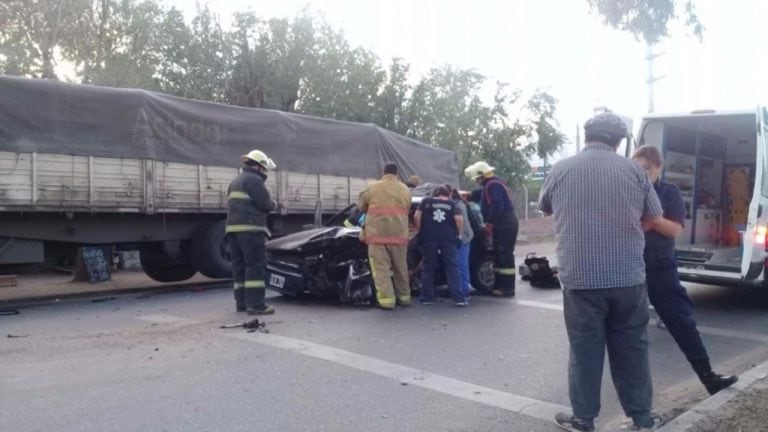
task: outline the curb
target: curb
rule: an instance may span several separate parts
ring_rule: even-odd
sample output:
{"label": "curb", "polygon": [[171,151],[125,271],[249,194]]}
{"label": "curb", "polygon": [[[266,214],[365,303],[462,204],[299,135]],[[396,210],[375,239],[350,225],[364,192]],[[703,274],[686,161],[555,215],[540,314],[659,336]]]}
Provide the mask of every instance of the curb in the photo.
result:
{"label": "curb", "polygon": [[738,395],[746,391],[751,385],[760,380],[768,377],[768,360],[739,376],[739,381],[730,387],[719,392],[705,399],[690,409],[657,430],[659,432],[686,432],[700,421],[708,417]]}

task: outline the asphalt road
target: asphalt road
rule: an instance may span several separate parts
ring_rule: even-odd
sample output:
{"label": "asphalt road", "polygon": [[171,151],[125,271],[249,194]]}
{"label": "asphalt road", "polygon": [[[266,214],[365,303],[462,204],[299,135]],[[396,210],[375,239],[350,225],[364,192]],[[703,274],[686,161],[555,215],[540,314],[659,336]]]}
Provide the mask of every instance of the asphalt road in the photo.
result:
{"label": "asphalt road", "polygon": [[[278,314],[265,318],[269,333],[248,333],[241,329],[220,329],[219,325],[246,321],[247,316],[235,313],[231,291],[224,290],[156,295],[144,299],[134,295],[96,303],[88,300],[29,308],[14,316],[0,316],[0,431],[284,431],[556,431],[550,416],[569,405],[566,376],[568,352],[558,290],[539,290],[520,282],[516,300],[474,297],[468,309],[454,308],[450,303],[404,308],[391,312],[279,297],[271,298]],[[695,286],[691,290],[706,343],[717,371],[742,372],[768,358],[768,296],[739,289]],[[657,411],[670,418],[707,396],[666,330],[649,326]],[[614,430],[624,419],[606,369],[600,430]]]}

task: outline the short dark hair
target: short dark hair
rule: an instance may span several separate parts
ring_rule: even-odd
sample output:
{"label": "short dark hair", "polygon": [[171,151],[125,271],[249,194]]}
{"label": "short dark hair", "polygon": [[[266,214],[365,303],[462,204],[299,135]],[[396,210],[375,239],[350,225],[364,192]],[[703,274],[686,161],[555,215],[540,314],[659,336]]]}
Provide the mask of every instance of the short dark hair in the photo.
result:
{"label": "short dark hair", "polygon": [[441,196],[450,197],[450,190],[446,186],[440,185],[442,186],[437,186],[433,191],[432,195],[433,197],[437,197]]}
{"label": "short dark hair", "polygon": [[384,174],[388,174],[397,175],[398,173],[398,167],[395,163],[389,162],[384,165]]}
{"label": "short dark hair", "polygon": [[585,132],[585,142],[597,142],[602,143],[614,148],[617,148],[620,144],[624,137],[616,137],[604,132]]}

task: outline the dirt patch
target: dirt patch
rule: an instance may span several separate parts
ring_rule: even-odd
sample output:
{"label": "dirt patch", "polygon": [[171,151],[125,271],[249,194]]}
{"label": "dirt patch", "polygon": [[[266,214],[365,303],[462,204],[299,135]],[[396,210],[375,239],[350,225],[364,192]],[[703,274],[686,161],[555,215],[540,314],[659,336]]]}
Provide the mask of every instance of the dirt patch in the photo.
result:
{"label": "dirt patch", "polygon": [[519,229],[519,243],[539,243],[554,240],[554,229],[553,218],[549,217],[544,218],[528,219],[529,220],[522,219],[520,220]]}
{"label": "dirt patch", "polygon": [[768,432],[768,379],[763,379],[757,383],[750,389],[740,394],[726,404],[712,415],[694,425],[689,432]]}

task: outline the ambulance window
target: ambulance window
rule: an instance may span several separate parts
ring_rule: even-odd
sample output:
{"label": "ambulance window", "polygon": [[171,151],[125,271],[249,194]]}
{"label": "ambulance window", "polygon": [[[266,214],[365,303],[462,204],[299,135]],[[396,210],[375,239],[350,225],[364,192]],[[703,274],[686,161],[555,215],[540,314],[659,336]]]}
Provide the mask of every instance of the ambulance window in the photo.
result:
{"label": "ambulance window", "polygon": [[661,148],[664,134],[664,123],[660,122],[652,122],[646,124],[643,130],[639,145],[649,145]]}

